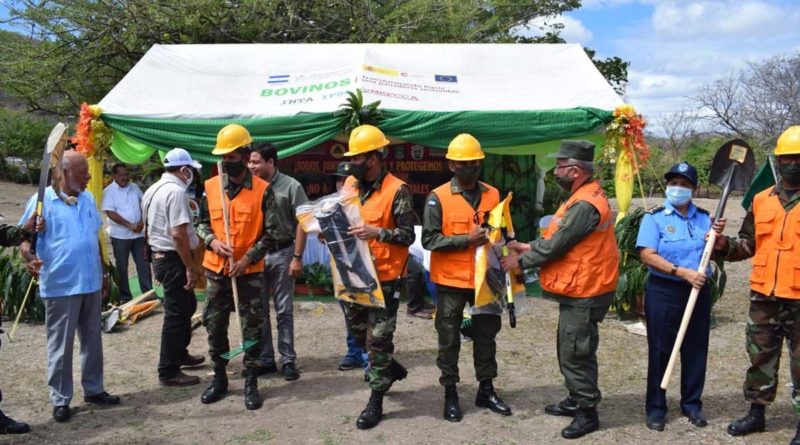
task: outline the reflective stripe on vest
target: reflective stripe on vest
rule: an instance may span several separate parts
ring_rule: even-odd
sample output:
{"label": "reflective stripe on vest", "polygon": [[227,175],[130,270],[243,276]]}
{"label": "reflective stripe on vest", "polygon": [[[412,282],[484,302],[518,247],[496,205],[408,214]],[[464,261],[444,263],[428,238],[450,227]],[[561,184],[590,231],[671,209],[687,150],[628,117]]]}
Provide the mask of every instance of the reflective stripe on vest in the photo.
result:
{"label": "reflective stripe on vest", "polygon": [[601,295],[615,290],[619,273],[618,268],[619,255],[614,233],[614,219],[607,199],[598,181],[593,181],[582,186],[559,208],[542,237],[549,240],[558,229],[558,225],[568,209],[579,201],[589,202],[600,213],[600,221],[596,229],[577,244],[562,257],[542,266],[540,272],[540,282],[542,289],[555,294],[575,298],[587,298]]}
{"label": "reflective stripe on vest", "polygon": [[[390,230],[396,228],[392,210],[393,201],[398,191],[405,183],[390,173],[383,178],[380,190],[372,190],[366,201],[362,205],[361,213],[365,224]],[[379,281],[383,282],[397,279],[401,276],[408,256],[408,247],[397,244],[381,242],[373,238],[369,243]],[[351,176],[346,179],[345,186],[358,190],[358,184],[355,177]]]}
{"label": "reflective stripe on vest", "polygon": [[[260,178],[253,176],[251,190],[243,186],[232,202],[225,195],[225,204],[228,210],[231,240],[231,244],[234,252],[234,260],[240,259],[256,242],[262,234],[264,217],[262,207],[263,196],[268,187],[268,183]],[[224,228],[223,213],[220,191],[220,176],[215,176],[205,182],[205,190],[211,228],[216,238],[224,243],[226,239]],[[213,250],[207,249],[204,254],[203,266],[213,272],[221,275],[228,260],[216,254]],[[244,274],[263,272],[264,261],[257,261],[246,268]]]}
{"label": "reflective stripe on vest", "polygon": [[752,270],[750,278],[751,289],[763,295],[791,299],[800,299],[800,205],[797,205],[787,213],[778,196],[772,193],[773,188],[770,188],[756,195],[753,202],[753,210],[755,226],[755,238],[756,250],[752,260]]}
{"label": "reflective stripe on vest", "polygon": [[[482,220],[475,221],[476,211],[481,219],[499,203],[499,192],[495,188],[483,183],[487,190],[482,193],[479,208],[475,210],[461,193],[453,194],[451,190],[451,183],[449,182],[433,190],[439,200],[442,212],[442,232],[443,236],[467,235],[477,226],[481,224]],[[470,246],[466,249],[455,251],[432,251],[430,263],[430,279],[437,284],[466,289],[475,289],[475,260],[476,246]]]}

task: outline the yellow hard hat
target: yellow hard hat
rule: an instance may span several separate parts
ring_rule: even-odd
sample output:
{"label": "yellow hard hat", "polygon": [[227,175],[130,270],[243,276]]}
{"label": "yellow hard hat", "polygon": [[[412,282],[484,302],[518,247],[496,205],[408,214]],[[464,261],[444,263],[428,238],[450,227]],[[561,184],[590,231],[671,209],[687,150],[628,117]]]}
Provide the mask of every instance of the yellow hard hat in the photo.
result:
{"label": "yellow hard hat", "polygon": [[217,135],[216,145],[212,153],[214,155],[222,155],[230,153],[240,148],[251,144],[253,140],[248,130],[240,124],[229,124],[222,128]]}
{"label": "yellow hard hat", "polygon": [[365,124],[359,126],[352,130],[349,139],[348,145],[349,151],[345,152],[343,156],[354,156],[382,148],[390,144],[390,142],[385,136],[381,130],[374,126]]}
{"label": "yellow hard hat", "polygon": [[784,131],[778,139],[774,154],[777,156],[788,155],[795,155],[800,154],[800,125],[796,126],[793,126]]}
{"label": "yellow hard hat", "polygon": [[484,159],[485,155],[478,140],[470,134],[462,133],[455,137],[450,143],[447,150],[446,159],[457,161],[468,161]]}

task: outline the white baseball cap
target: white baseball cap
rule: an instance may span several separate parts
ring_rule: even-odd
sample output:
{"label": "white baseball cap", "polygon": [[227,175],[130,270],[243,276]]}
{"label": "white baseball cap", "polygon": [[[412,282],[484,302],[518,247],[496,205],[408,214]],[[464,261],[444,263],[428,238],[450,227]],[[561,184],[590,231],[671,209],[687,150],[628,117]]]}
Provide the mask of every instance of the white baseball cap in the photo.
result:
{"label": "white baseball cap", "polygon": [[196,169],[201,169],[202,165],[198,162],[194,160],[186,150],[181,148],[175,148],[166,153],[163,161],[164,167],[169,167],[190,166]]}

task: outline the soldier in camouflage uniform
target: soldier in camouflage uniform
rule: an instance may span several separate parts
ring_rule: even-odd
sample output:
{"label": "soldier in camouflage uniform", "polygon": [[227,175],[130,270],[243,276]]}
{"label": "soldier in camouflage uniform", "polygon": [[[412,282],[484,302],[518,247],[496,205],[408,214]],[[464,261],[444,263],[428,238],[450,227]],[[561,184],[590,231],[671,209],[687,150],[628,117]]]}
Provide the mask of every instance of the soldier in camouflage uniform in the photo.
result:
{"label": "soldier in camouflage uniform", "polygon": [[[203,322],[208,332],[209,354],[214,365],[214,380],[201,396],[201,402],[208,404],[220,400],[227,390],[228,382],[225,369],[228,361],[220,355],[231,350],[228,334],[231,313],[234,309],[232,282],[232,277],[237,277],[239,315],[243,329],[243,340],[257,340],[257,344],[246,350],[244,354],[245,378],[245,407],[250,410],[257,409],[263,404],[257,388],[257,375],[258,361],[261,349],[259,340],[264,324],[264,316],[260,294],[260,279],[267,247],[262,238],[267,210],[267,182],[251,174],[245,166],[250,154],[251,137],[245,128],[234,123],[223,128],[218,135],[216,147],[212,153],[223,157],[223,169],[229,179],[225,189],[224,203],[220,193],[220,174],[206,181],[196,233],[205,242],[206,248],[203,265],[207,279],[207,302],[203,314]],[[230,245],[226,240],[223,216],[223,205],[227,208],[230,230]]]}
{"label": "soldier in camouflage uniform", "polygon": [[[32,227],[35,216],[26,224],[25,228],[17,226],[4,224],[0,224],[0,246],[8,247],[9,246],[17,246],[23,241],[27,239],[29,235],[29,231]],[[23,434],[30,431],[29,425],[25,423],[16,421],[7,416],[0,409],[0,434]],[[0,392],[0,401],[2,401],[2,392]],[[2,317],[0,317],[0,327],[2,323]],[[0,329],[0,335],[4,331]]]}
{"label": "soldier in camouflage uniform", "polygon": [[404,379],[407,374],[406,369],[392,357],[394,351],[393,336],[396,324],[400,290],[408,256],[408,247],[414,242],[415,236],[413,228],[416,218],[413,209],[411,191],[405,183],[387,171],[382,161],[382,154],[389,142],[378,128],[363,124],[352,131],[349,142],[349,150],[346,154],[351,160],[349,172],[353,175],[347,178],[344,187],[357,190],[363,209],[364,224],[350,229],[349,234],[368,241],[384,297],[385,307],[367,307],[351,303],[345,304],[348,328],[358,344],[368,352],[369,364],[368,375],[371,391],[369,402],[358,418],[356,424],[358,429],[368,429],[378,425],[382,416],[382,399],[394,381]]}
{"label": "soldier in camouflage uniform", "polygon": [[[790,370],[793,384],[792,401],[796,413],[800,414],[800,306],[800,274],[797,269],[800,252],[800,183],[800,126],[794,126],[785,131],[778,140],[775,151],[781,179],[780,183],[756,195],[739,232],[738,238],[719,237],[715,246],[716,255],[732,262],[753,257],[753,270],[750,278],[751,288],[749,315],[746,331],[746,348],[751,364],[746,373],[744,385],[744,397],[751,405],[749,414],[729,424],[728,433],[736,437],[765,430],[765,407],[774,401],[778,383],[778,371],[783,340],[786,339],[791,357]],[[791,444],[800,445],[800,423]]]}

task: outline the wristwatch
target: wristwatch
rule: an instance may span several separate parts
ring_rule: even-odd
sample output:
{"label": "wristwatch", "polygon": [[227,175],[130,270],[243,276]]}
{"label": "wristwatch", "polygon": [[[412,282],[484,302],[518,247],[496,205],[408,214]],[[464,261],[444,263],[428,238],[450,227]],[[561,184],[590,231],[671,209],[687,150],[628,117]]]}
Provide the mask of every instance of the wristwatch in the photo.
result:
{"label": "wristwatch", "polygon": [[297,253],[293,254],[293,258],[298,259],[302,259],[302,254],[295,254]]}
{"label": "wristwatch", "polygon": [[670,275],[676,275],[678,270],[679,266],[675,264],[674,263],[671,272],[670,270]]}

